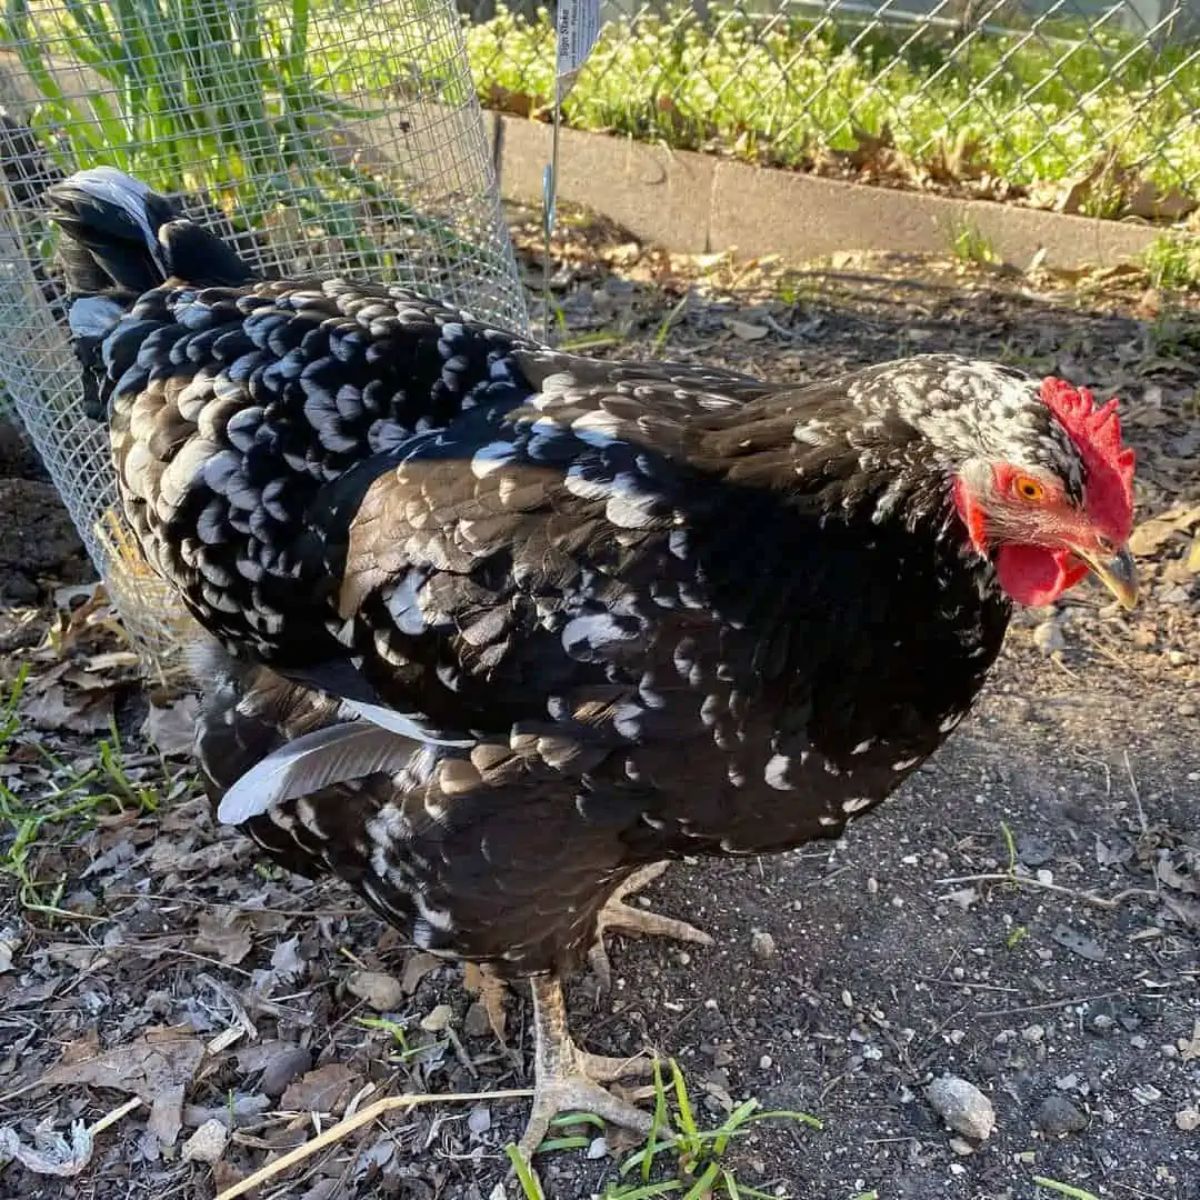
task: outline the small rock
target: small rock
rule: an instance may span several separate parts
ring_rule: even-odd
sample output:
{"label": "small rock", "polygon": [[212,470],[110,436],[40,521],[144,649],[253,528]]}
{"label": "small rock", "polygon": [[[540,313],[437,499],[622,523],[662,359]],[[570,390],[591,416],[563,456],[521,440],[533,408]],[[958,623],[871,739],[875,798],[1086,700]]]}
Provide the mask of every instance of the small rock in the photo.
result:
{"label": "small rock", "polygon": [[1078,1077],[1074,1072],[1066,1075],[1056,1078],[1055,1085],[1058,1089],[1065,1091],[1070,1091],[1076,1089],[1079,1083]]}
{"label": "small rock", "polygon": [[212,1119],[205,1122],[185,1141],[181,1152],[183,1161],[195,1161],[213,1165],[222,1157],[229,1139],[229,1133],[224,1124],[218,1120]]}
{"label": "small rock", "polygon": [[400,983],[390,975],[380,972],[360,970],[352,973],[347,980],[347,987],[350,992],[364,1001],[377,1012],[391,1011],[399,1007],[402,1002],[404,994]]}
{"label": "small rock", "polygon": [[1050,1095],[1043,1101],[1036,1114],[1035,1120],[1039,1129],[1048,1135],[1055,1136],[1078,1132],[1086,1128],[1088,1124],[1088,1117],[1066,1097],[1058,1095]]}
{"label": "small rock", "polygon": [[259,1085],[262,1091],[270,1097],[280,1097],[292,1081],[309,1070],[312,1062],[311,1052],[303,1047],[293,1046],[281,1050],[265,1064]]}
{"label": "small rock", "polygon": [[605,1157],[608,1153],[608,1145],[606,1140],[602,1135],[593,1139],[587,1150],[587,1158],[590,1160],[597,1160]]}
{"label": "small rock", "polygon": [[453,1015],[453,1009],[448,1004],[438,1004],[420,1022],[420,1027],[427,1032],[434,1033],[442,1032],[450,1025]]}
{"label": "small rock", "polygon": [[1178,715],[1186,717],[1191,717],[1196,715],[1198,710],[1196,705],[1190,702],[1185,701],[1178,704],[1176,710]]}
{"label": "small rock", "polygon": [[1036,1044],[1042,1042],[1045,1037],[1045,1030],[1043,1026],[1039,1024],[1031,1024],[1022,1030],[1022,1037],[1025,1041]]}
{"label": "small rock", "polygon": [[951,1076],[943,1076],[932,1082],[926,1090],[926,1095],[935,1112],[956,1132],[981,1140],[989,1136],[995,1125],[995,1113],[991,1101],[975,1086],[963,1079]]}
{"label": "small rock", "polygon": [[480,1136],[488,1132],[491,1128],[492,1121],[489,1107],[485,1104],[479,1104],[470,1111],[467,1123],[471,1133]]}
{"label": "small rock", "polygon": [[1020,834],[1016,840],[1017,858],[1025,865],[1032,868],[1042,867],[1054,857],[1054,849],[1047,840],[1035,835]]}
{"label": "small rock", "polygon": [[773,1065],[773,1060],[771,1056],[765,1054],[760,1057],[758,1066],[762,1070],[769,1070]]}
{"label": "small rock", "polygon": [[1141,1105],[1148,1106],[1155,1103],[1162,1098],[1162,1092],[1152,1084],[1138,1084],[1131,1089],[1134,1097]]}
{"label": "small rock", "polygon": [[773,936],[766,931],[756,930],[752,932],[751,950],[758,958],[766,960],[774,957],[776,953],[776,945]]}
{"label": "small rock", "polygon": [[482,1037],[489,1033],[491,1026],[485,1005],[479,1001],[475,1001],[470,1006],[465,1014],[463,1024],[465,1033],[471,1037]]}
{"label": "small rock", "polygon": [[948,1143],[951,1150],[956,1154],[962,1156],[967,1156],[973,1154],[976,1148],[972,1143],[961,1137],[956,1136],[950,1138]]}
{"label": "small rock", "polygon": [[1065,650],[1067,645],[1059,619],[1052,619],[1041,623],[1034,629],[1033,640],[1036,647],[1046,656]]}
{"label": "small rock", "polygon": [[1175,1123],[1178,1129],[1184,1132],[1192,1132],[1200,1127],[1200,1111],[1193,1107],[1181,1109],[1175,1116]]}
{"label": "small rock", "polygon": [[1060,945],[1078,955],[1094,962],[1105,962],[1107,957],[1103,948],[1092,938],[1061,923],[1051,933],[1052,939]]}

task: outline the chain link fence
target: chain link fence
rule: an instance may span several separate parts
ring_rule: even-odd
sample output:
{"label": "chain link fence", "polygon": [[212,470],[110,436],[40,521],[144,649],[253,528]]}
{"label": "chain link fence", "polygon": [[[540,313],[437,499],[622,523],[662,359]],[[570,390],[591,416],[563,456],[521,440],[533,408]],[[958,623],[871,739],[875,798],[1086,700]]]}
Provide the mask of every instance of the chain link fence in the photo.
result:
{"label": "chain link fence", "polygon": [[45,188],[76,168],[104,164],[124,169],[177,200],[187,214],[217,231],[264,275],[289,277],[350,275],[418,288],[522,331],[528,324],[523,294],[499,204],[482,118],[467,68],[461,26],[448,0],[8,0],[0,9],[0,328],[0,391],[14,404],[135,641],[160,671],[172,666],[185,628],[181,608],[141,558],[119,512],[105,426],[85,417],[78,365],[70,348],[64,291],[54,258],[58,231],[47,218]]}
{"label": "chain link fence", "polygon": [[[1094,216],[1181,220],[1200,202],[1200,0],[1125,0],[1117,5],[1071,0],[702,0],[603,0],[607,25],[563,110],[565,123],[682,148],[729,154],[772,166],[1010,200]],[[462,0],[471,67],[484,105],[531,116],[547,115],[552,97],[554,36],[545,10],[497,8],[491,0]]]}

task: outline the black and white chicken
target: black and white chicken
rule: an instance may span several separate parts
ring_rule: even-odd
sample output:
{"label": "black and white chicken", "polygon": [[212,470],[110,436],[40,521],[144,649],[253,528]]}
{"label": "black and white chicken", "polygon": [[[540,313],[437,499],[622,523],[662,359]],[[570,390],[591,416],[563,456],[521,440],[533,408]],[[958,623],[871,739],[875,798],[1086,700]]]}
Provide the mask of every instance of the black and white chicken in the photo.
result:
{"label": "black and white chicken", "polygon": [[203,673],[207,699],[197,749],[224,821],[240,825],[276,860],[303,872],[334,872],[424,949],[533,981],[536,1097],[522,1149],[532,1153],[557,1110],[579,1107],[644,1131],[650,1118],[603,1087],[629,1065],[583,1053],[568,1037],[560,981],[594,942],[606,901],[661,861],[692,855],[752,855],[837,836],[917,769],[965,716],[1000,649],[1013,603],[1046,605],[1091,572],[1127,606],[1137,597],[1129,537],[1134,467],[1114,410],[1064,382],[944,354],[902,359],[805,386],[782,386],[689,366],[601,362],[557,352],[401,288],[341,280],[261,281],[231,251],[130,177],[97,167],[52,188],[56,219],[74,245],[71,320],[88,387],[105,404],[124,509],[148,559],[217,642]]}

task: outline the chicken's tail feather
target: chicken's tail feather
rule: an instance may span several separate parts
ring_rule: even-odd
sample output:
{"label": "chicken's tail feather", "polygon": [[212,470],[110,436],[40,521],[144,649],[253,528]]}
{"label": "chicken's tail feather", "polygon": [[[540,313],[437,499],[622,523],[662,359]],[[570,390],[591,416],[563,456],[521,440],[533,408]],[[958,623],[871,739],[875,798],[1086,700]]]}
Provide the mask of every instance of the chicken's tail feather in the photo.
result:
{"label": "chicken's tail feather", "polygon": [[175,203],[151,190],[146,184],[114,168],[103,166],[80,171],[47,190],[53,206],[51,215],[69,238],[62,257],[69,290],[77,296],[93,296],[114,292],[137,296],[175,277],[186,283],[209,285],[235,285],[253,278],[253,272],[226,243],[181,215]]}

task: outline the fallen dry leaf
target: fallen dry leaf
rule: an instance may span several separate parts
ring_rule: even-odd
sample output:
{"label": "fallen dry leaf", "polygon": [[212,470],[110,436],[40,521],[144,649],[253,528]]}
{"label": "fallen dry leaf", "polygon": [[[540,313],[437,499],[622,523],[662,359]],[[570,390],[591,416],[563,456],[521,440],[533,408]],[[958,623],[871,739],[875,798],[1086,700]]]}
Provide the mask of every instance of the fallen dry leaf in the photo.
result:
{"label": "fallen dry leaf", "polygon": [[189,693],[166,705],[151,704],[142,728],[143,736],[147,737],[164,756],[186,756],[193,752],[199,709],[199,698]]}
{"label": "fallen dry leaf", "polygon": [[72,1126],[70,1141],[52,1128],[51,1119],[47,1118],[34,1129],[34,1147],[28,1147],[21,1142],[15,1130],[9,1127],[0,1127],[0,1162],[16,1160],[35,1175],[69,1177],[80,1174],[90,1162],[93,1151],[93,1138],[82,1121],[75,1121]]}
{"label": "fallen dry leaf", "polygon": [[286,1110],[331,1113],[336,1115],[341,1112],[361,1083],[361,1077],[342,1063],[330,1063],[306,1074],[288,1086],[282,1097],[281,1106]]}
{"label": "fallen dry leaf", "polygon": [[1177,533],[1187,533],[1195,526],[1200,524],[1200,506],[1187,508],[1176,507],[1143,522],[1136,527],[1129,540],[1130,551],[1136,555],[1149,555],[1157,552]]}
{"label": "fallen dry leaf", "polygon": [[200,917],[195,945],[200,952],[214,955],[227,965],[237,965],[250,953],[252,946],[250,923],[243,914],[233,909],[221,907],[205,913]]}
{"label": "fallen dry leaf", "polygon": [[756,341],[766,337],[770,333],[769,327],[738,320],[733,318],[725,318],[723,324],[740,339],[748,341]]}
{"label": "fallen dry leaf", "polygon": [[26,720],[37,729],[52,732],[65,730],[88,734],[106,731],[110,726],[113,713],[113,694],[108,688],[83,690],[67,687],[55,681],[40,691],[34,689],[22,704],[21,710]]}
{"label": "fallen dry leaf", "polygon": [[382,972],[360,970],[352,973],[347,981],[347,988],[354,995],[365,1001],[369,1006],[379,1012],[394,1010],[401,1004],[404,994],[400,984],[393,976]]}
{"label": "fallen dry leaf", "polygon": [[136,1096],[152,1106],[148,1125],[163,1144],[173,1145],[182,1123],[182,1104],[186,1086],[191,1082],[203,1056],[203,1043],[188,1026],[149,1028],[139,1039],[89,1058],[71,1058],[67,1055],[40,1079],[41,1086],[80,1085],[108,1088]]}

